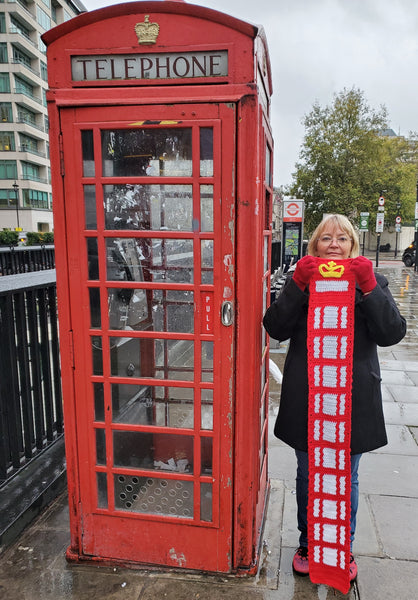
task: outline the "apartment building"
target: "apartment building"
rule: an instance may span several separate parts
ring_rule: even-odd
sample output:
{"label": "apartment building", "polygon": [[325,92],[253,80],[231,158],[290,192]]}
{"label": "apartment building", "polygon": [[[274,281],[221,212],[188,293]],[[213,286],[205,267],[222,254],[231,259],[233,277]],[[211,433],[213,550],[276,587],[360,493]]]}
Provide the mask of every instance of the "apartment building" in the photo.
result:
{"label": "apartment building", "polygon": [[46,106],[47,75],[46,48],[40,36],[49,29],[87,10],[79,0],[0,0],[0,214],[0,229],[12,229],[19,228],[24,231],[53,231],[52,199],[49,153],[47,104]]}

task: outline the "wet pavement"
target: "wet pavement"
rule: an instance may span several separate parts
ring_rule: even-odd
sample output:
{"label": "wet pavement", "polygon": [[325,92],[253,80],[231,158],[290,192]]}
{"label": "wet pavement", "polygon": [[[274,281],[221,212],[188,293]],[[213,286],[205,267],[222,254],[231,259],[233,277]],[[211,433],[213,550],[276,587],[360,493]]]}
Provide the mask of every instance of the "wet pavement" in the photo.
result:
{"label": "wet pavement", "polygon": [[[346,596],[324,586],[318,586],[292,573],[291,562],[297,544],[295,484],[296,463],[293,450],[274,438],[271,432],[277,410],[280,387],[271,377],[269,456],[271,491],[263,540],[263,548],[258,574],[253,578],[195,573],[144,570],[139,571],[90,565],[76,565],[65,562],[65,551],[69,543],[68,505],[65,493],[52,503],[32,525],[27,528],[17,541],[0,555],[0,598],[30,600],[140,600],[163,599],[176,600],[247,599],[304,600],[342,598],[369,600],[411,600],[418,596],[418,274],[398,261],[380,259],[378,271],[388,276],[391,290],[408,322],[408,333],[401,343],[393,347],[379,349],[382,372],[382,388],[389,443],[386,447],[364,455],[360,464],[360,502],[354,552],[359,570],[358,579]],[[270,357],[281,369],[287,345],[272,344]]]}

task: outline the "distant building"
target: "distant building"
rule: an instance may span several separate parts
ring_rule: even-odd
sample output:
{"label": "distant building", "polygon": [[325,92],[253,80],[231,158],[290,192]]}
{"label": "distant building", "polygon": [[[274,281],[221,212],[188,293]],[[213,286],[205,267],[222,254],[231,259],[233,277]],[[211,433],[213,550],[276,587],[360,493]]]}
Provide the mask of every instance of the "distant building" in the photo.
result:
{"label": "distant building", "polygon": [[49,29],[87,10],[79,0],[0,0],[0,111],[1,115],[0,140],[0,229],[8,228],[13,229],[19,225],[25,231],[53,231],[53,224],[48,133],[48,120],[46,103],[47,77],[46,48],[40,36]]}

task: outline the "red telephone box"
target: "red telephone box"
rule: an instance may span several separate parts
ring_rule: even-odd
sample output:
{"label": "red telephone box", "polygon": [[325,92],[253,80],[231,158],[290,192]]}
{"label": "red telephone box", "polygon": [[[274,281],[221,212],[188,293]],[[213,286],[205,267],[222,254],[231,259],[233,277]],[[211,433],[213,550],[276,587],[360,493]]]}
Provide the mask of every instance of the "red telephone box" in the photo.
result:
{"label": "red telephone box", "polygon": [[267,44],[262,29],[213,10],[182,2],[132,2],[85,13],[47,32],[43,38],[48,47],[50,132],[57,274],[71,530],[71,545],[66,555],[72,560],[94,560],[129,565],[150,564],[220,572],[255,572],[268,490],[267,459],[267,411],[268,351],[261,320],[269,298],[269,278],[272,142],[269,123],[271,80]]}

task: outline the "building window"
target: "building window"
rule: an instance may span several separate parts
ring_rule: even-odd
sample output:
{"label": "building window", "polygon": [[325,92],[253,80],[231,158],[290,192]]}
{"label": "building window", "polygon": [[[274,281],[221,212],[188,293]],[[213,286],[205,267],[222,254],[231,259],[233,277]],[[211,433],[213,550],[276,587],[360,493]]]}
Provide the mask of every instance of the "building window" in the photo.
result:
{"label": "building window", "polygon": [[40,61],[40,67],[41,77],[43,81],[47,82],[48,80],[47,64],[42,61]]}
{"label": "building window", "polygon": [[15,79],[16,93],[21,93],[31,98],[34,98],[34,95],[33,91],[34,89],[32,85],[15,75]]}
{"label": "building window", "polygon": [[15,143],[14,136],[13,132],[6,132],[0,131],[0,151],[15,151]]}
{"label": "building window", "polygon": [[31,125],[37,127],[36,122],[36,114],[28,109],[27,109],[23,107],[18,107],[18,122],[30,124]]}
{"label": "building window", "polygon": [[13,46],[13,61],[16,63],[22,64],[31,69],[31,58],[22,51],[19,49]]}
{"label": "building window", "polygon": [[0,103],[0,108],[1,122],[13,122],[13,118],[12,107],[11,103]]}
{"label": "building window", "polygon": [[6,28],[5,13],[1,12],[3,13],[0,13],[0,33],[6,33]]}
{"label": "building window", "polygon": [[11,30],[10,28],[11,33],[18,33],[27,39],[30,40],[30,30],[25,27],[18,21],[11,16]]}
{"label": "building window", "polygon": [[20,148],[21,151],[25,151],[34,153],[38,154],[38,140],[24,134],[20,134],[19,136]]}
{"label": "building window", "polygon": [[9,74],[7,73],[0,73],[0,93],[10,93],[10,83]]}
{"label": "building window", "polygon": [[49,209],[48,200],[48,193],[40,191],[27,189],[22,189],[23,202],[23,206],[34,209]]}
{"label": "building window", "polygon": [[51,20],[49,16],[38,6],[37,7],[37,20],[39,25],[45,30],[47,30],[51,28]]}
{"label": "building window", "polygon": [[21,163],[22,171],[22,178],[28,180],[36,181],[40,181],[40,169],[38,165],[31,163],[22,161]]}
{"label": "building window", "polygon": [[12,207],[16,205],[16,196],[14,190],[0,189],[0,207],[4,207],[7,208],[12,206]]}
{"label": "building window", "polygon": [[7,43],[0,43],[0,63],[5,64],[9,63],[8,62],[8,56],[7,47]]}
{"label": "building window", "polygon": [[17,166],[16,161],[11,161],[3,160],[1,161],[0,162],[0,179],[11,179],[16,180],[17,178]]}

